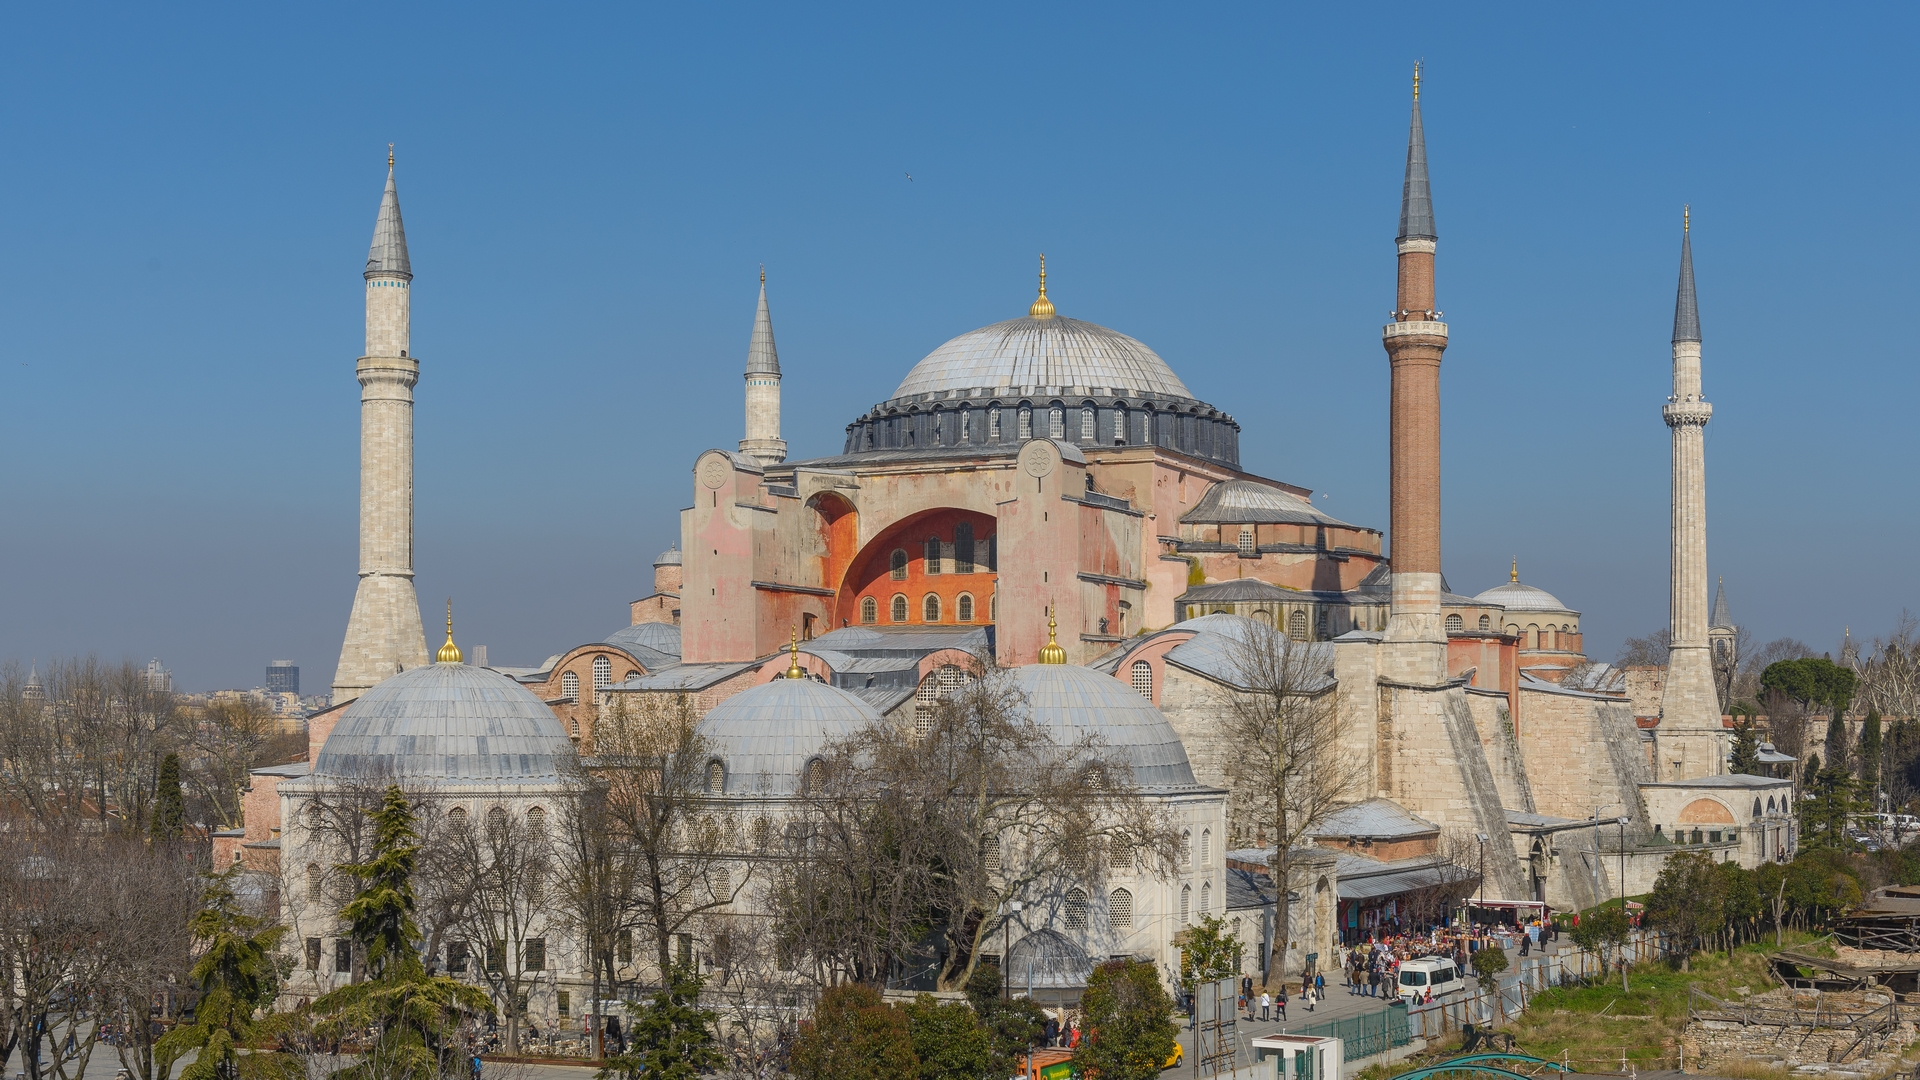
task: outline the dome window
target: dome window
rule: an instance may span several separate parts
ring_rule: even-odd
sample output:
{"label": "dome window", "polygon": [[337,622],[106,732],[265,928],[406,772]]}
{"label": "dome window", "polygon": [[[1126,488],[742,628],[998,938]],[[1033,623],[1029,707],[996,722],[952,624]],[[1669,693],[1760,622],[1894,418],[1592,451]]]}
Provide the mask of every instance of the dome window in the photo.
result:
{"label": "dome window", "polygon": [[1479,617],[1478,624],[1479,631],[1490,631],[1491,625],[1490,615],[1483,614]]}
{"label": "dome window", "polygon": [[819,758],[813,758],[808,761],[805,768],[805,777],[806,793],[811,794],[819,794],[825,780],[825,762]]}
{"label": "dome window", "polygon": [[1064,408],[1056,403],[1048,409],[1048,430],[1050,438],[1059,439],[1064,438]]}
{"label": "dome window", "polygon": [[1257,554],[1254,532],[1250,529],[1244,528],[1239,532],[1238,545],[1238,552],[1243,556],[1252,556]]}
{"label": "dome window", "polygon": [[892,598],[890,611],[891,621],[897,623],[905,623],[908,618],[908,601],[904,594],[897,594]]}
{"label": "dome window", "polygon": [[707,767],[707,793],[716,795],[724,793],[725,785],[725,769],[722,762],[715,760],[709,763]]}
{"label": "dome window", "polygon": [[1113,431],[1113,441],[1115,445],[1124,445],[1127,441],[1127,415],[1124,408],[1115,408],[1113,415],[1114,420]]}
{"label": "dome window", "polygon": [[958,442],[963,445],[971,442],[971,410],[963,407],[959,413],[959,437]]}
{"label": "dome window", "polygon": [[1465,627],[1464,620],[1461,615],[1457,613],[1446,615],[1445,625],[1446,629],[1449,633],[1457,633],[1464,632]]}
{"label": "dome window", "polygon": [[1113,891],[1109,900],[1109,924],[1115,930],[1132,930],[1134,917],[1134,898],[1130,891],[1124,888],[1118,888]]}
{"label": "dome window", "polygon": [[873,624],[877,622],[877,598],[870,596],[862,598],[860,606],[860,616],[862,624]]}
{"label": "dome window", "polygon": [[1017,432],[1019,440],[1025,440],[1032,437],[1032,416],[1031,407],[1022,405],[1019,410],[1018,417]]}
{"label": "dome window", "polygon": [[1130,673],[1131,687],[1150,701],[1153,697],[1153,674],[1151,666],[1146,660],[1135,661],[1131,666]]}
{"label": "dome window", "polygon": [[1090,404],[1081,408],[1080,441],[1084,443],[1093,443],[1096,439],[1096,417],[1095,410]]}
{"label": "dome window", "polygon": [[904,550],[896,549],[890,554],[890,575],[892,580],[903,581],[907,579],[908,557]]}
{"label": "dome window", "polygon": [[1287,635],[1293,640],[1303,642],[1308,640],[1307,618],[1304,611],[1296,610],[1289,615]]}
{"label": "dome window", "polygon": [[1087,922],[1088,894],[1081,888],[1072,888],[1066,895],[1063,906],[1064,924],[1068,930],[1085,930]]}

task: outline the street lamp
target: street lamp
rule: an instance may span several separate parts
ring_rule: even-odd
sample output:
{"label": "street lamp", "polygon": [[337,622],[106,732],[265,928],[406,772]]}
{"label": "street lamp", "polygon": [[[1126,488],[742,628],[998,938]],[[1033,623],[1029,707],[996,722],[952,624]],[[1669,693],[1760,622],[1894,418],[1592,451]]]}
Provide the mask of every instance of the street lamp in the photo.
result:
{"label": "street lamp", "polygon": [[1010,928],[1013,917],[1021,911],[1022,903],[1018,900],[1010,900],[1003,908],[1003,951],[1001,959],[1001,967],[1003,979],[1003,1000],[1010,1000],[1011,972],[1010,939]]}

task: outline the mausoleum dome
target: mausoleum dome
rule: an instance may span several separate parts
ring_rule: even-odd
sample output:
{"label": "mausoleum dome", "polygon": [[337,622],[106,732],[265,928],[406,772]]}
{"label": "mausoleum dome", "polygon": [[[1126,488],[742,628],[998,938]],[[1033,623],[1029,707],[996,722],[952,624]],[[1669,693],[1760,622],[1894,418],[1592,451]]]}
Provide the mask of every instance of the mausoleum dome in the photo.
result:
{"label": "mausoleum dome", "polygon": [[871,706],[850,692],[807,678],[777,678],[729,697],[701,718],[696,730],[723,771],[723,790],[725,794],[790,796],[801,792],[808,763],[822,755],[831,741],[849,737],[880,718]]}
{"label": "mausoleum dome", "polygon": [[311,776],[321,780],[431,785],[492,782],[510,784],[558,782],[562,763],[574,753],[572,743],[549,706],[512,679],[489,669],[444,661],[402,672],[379,682],[346,706],[317,756]]}
{"label": "mausoleum dome", "polygon": [[1196,782],[1183,744],[1166,717],[1152,702],[1120,680],[1077,665],[1043,663],[1011,669],[1009,675],[1027,696],[1028,715],[1033,722],[1049,730],[1057,743],[1068,745],[1088,734],[1096,736],[1102,744],[1100,753],[1126,761],[1132,767],[1134,784],[1146,791],[1195,786]]}

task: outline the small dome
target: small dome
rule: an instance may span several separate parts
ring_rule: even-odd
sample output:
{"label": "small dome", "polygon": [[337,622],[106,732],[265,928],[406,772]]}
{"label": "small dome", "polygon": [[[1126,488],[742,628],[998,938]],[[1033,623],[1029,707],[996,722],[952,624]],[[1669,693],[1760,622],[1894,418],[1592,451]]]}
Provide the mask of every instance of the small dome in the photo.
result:
{"label": "small dome", "polygon": [[708,712],[695,729],[725,769],[724,791],[728,794],[792,795],[799,793],[807,762],[820,754],[830,741],[847,738],[881,717],[858,696],[812,679],[778,678],[738,693]]}
{"label": "small dome", "polygon": [[654,567],[669,566],[677,566],[682,564],[682,554],[676,544],[666,551],[657,556],[653,563]]}
{"label": "small dome", "polygon": [[1316,509],[1308,499],[1270,485],[1244,480],[1229,480],[1216,483],[1207,490],[1193,508],[1179,519],[1186,524],[1329,524],[1342,525],[1346,524]]}
{"label": "small dome", "polygon": [[628,649],[635,646],[676,657],[682,656],[681,632],[679,627],[662,623],[643,623],[623,627],[604,638],[605,643]]}
{"label": "small dome", "polygon": [[1577,615],[1577,612],[1563,604],[1559,599],[1542,589],[1514,581],[1484,591],[1473,598],[1475,602],[1500,605],[1509,611],[1551,612]]}
{"label": "small dome", "polygon": [[1010,982],[1021,988],[1030,986],[1035,989],[1066,989],[1086,987],[1095,966],[1088,954],[1064,935],[1052,929],[1040,929],[1027,934],[1015,943],[1009,953],[1008,973]]}
{"label": "small dome", "polygon": [[455,663],[439,663],[399,673],[379,683],[347,705],[318,754],[311,775],[338,780],[391,780],[404,783],[549,782],[559,780],[561,763],[574,753],[572,743],[552,711],[536,696],[510,678],[488,669]]}
{"label": "small dome", "polygon": [[1078,665],[1042,664],[1011,669],[1010,675],[1027,697],[1030,720],[1043,727],[1059,729],[1054,739],[1064,744],[1091,732],[1103,743],[1102,753],[1115,755],[1130,764],[1135,784],[1144,789],[1188,788],[1196,783],[1183,743],[1163,714],[1150,701],[1119,680]]}
{"label": "small dome", "polygon": [[1029,316],[983,327],[951,339],[916,364],[896,390],[894,398],[948,390],[965,390],[978,387],[1010,388],[1016,393],[1044,387],[1106,388],[1117,395],[1192,399],[1191,393],[1163,359],[1143,343],[1124,334],[1088,322],[1057,316],[1041,318]]}

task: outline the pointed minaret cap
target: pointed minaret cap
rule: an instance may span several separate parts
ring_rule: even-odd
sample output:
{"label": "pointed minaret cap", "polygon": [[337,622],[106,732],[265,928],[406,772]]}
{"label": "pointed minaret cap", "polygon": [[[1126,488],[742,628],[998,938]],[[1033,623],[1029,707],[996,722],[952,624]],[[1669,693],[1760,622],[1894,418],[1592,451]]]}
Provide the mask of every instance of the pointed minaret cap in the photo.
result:
{"label": "pointed minaret cap", "polygon": [[1718,580],[1716,596],[1712,609],[1710,628],[1727,628],[1732,629],[1735,625],[1731,619],[1724,588],[1724,578]]}
{"label": "pointed minaret cap", "polygon": [[364,274],[369,277],[378,274],[396,274],[410,280],[412,276],[407,246],[394,177],[392,148],[390,143],[389,171]]}
{"label": "pointed minaret cap", "polygon": [[1701,338],[1690,244],[1690,206],[1683,209],[1683,240],[1674,324],[1673,343],[1689,342],[1699,343]]}
{"label": "pointed minaret cap", "polygon": [[453,635],[453,621],[451,611],[451,602],[450,597],[447,603],[446,632],[447,636],[446,641],[436,654],[436,661],[440,663],[460,664],[463,660],[463,654],[455,643]]}
{"label": "pointed minaret cap", "polygon": [[757,375],[781,375],[771,323],[765,285],[764,265],[761,269],[759,298],[745,373],[749,377]]}
{"label": "pointed minaret cap", "polygon": [[1402,241],[1413,239],[1437,240],[1428,173],[1419,95],[1420,66],[1416,64],[1414,75],[1414,89],[1402,206],[1397,240]]}

